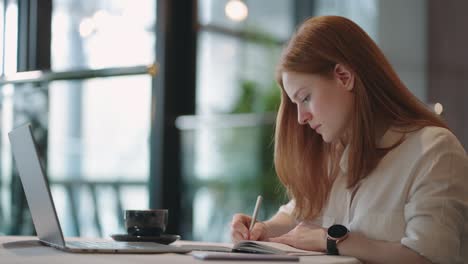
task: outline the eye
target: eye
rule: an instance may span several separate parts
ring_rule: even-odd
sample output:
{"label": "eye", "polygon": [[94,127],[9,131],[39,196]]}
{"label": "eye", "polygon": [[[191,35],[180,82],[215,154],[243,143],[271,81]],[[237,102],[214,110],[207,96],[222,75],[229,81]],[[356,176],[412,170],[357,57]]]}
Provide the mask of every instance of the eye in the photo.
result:
{"label": "eye", "polygon": [[308,103],[310,100],[310,94],[308,95],[303,99],[302,100],[301,102],[304,103]]}

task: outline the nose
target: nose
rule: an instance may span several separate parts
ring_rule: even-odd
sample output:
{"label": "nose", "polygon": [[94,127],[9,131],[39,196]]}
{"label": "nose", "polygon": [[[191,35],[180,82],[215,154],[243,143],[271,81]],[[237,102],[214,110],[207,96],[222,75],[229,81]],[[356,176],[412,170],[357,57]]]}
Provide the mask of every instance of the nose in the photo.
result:
{"label": "nose", "polygon": [[304,125],[308,123],[313,117],[313,115],[308,111],[304,111],[299,108],[301,107],[298,107],[298,123],[302,125]]}

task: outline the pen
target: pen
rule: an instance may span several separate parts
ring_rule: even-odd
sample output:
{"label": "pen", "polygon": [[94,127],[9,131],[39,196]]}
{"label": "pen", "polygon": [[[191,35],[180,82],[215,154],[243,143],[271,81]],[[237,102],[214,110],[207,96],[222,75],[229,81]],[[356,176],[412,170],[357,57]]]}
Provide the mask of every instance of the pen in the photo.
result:
{"label": "pen", "polygon": [[256,221],[257,216],[259,208],[261,204],[262,200],[262,196],[260,194],[257,198],[253,214],[251,220],[250,226],[249,228],[249,232],[252,231],[253,228]]}

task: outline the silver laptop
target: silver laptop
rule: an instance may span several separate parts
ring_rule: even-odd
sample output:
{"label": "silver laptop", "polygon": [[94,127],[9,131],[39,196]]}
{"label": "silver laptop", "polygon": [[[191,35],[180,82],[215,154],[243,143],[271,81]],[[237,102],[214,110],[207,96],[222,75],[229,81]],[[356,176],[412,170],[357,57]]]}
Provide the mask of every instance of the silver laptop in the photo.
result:
{"label": "silver laptop", "polygon": [[11,143],[13,154],[25,193],[39,240],[44,244],[50,246],[69,252],[136,253],[188,253],[190,250],[168,245],[146,242],[116,242],[112,241],[104,242],[80,241],[65,241],[63,234],[56,212],[45,173],[40,161],[36,147],[35,141],[29,123],[15,129],[9,133],[9,138]]}

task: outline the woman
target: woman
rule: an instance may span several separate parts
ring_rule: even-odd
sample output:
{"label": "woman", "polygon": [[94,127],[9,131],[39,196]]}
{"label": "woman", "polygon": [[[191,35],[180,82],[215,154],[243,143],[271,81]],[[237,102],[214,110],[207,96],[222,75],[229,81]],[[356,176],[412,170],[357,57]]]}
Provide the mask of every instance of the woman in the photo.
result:
{"label": "woman", "polygon": [[464,149],[439,117],[426,108],[404,85],[378,47],[360,27],[346,18],[334,16],[310,18],[301,26],[285,48],[278,67],[277,80],[281,88],[282,98],[277,119],[275,141],[275,167],[279,178],[288,191],[291,201],[282,207],[271,220],[256,223],[252,232],[248,231],[250,216],[235,214],[231,224],[231,236],[234,241],[246,239],[275,241],[308,250],[324,251],[329,254],[353,256],[365,262],[378,263],[468,263],[468,160]]}

